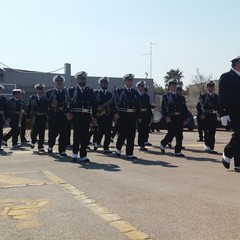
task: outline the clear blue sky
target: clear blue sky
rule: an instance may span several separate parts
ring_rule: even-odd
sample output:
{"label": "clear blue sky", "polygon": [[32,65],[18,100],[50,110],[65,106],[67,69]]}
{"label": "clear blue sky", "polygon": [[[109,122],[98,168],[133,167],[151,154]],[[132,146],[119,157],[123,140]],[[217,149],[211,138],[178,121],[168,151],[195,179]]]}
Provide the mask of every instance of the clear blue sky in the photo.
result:
{"label": "clear blue sky", "polygon": [[153,77],[157,83],[163,84],[163,78],[166,72],[173,68],[180,68],[183,72],[185,85],[191,82],[192,77],[196,72],[196,68],[199,68],[200,72],[206,75],[213,74],[214,78],[218,78],[221,73],[230,69],[230,59],[240,54],[239,44],[240,34],[238,23],[240,19],[240,0],[234,0],[144,0],[22,0],[0,0],[1,8],[0,20],[1,24],[0,61],[14,68],[42,71],[50,71],[62,67],[64,63],[72,63],[72,73],[82,70],[87,71],[90,76],[122,76],[126,73],[132,72],[138,77],[145,77],[145,72],[149,72],[149,56],[141,55],[150,51],[150,42],[158,43],[153,48]]}

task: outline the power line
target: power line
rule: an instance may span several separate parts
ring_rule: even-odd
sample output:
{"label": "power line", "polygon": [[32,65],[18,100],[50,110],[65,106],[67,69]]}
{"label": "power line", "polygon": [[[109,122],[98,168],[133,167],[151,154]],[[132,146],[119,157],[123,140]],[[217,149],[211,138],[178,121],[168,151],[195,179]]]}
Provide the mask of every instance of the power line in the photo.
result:
{"label": "power line", "polygon": [[[21,70],[17,70],[10,67],[4,63],[0,61],[0,64],[4,66],[5,67],[6,67],[10,69],[14,72],[23,73],[40,73],[36,71],[31,71]],[[63,67],[60,68],[52,71],[46,72],[41,72],[44,73],[52,73],[57,72],[65,68]]]}

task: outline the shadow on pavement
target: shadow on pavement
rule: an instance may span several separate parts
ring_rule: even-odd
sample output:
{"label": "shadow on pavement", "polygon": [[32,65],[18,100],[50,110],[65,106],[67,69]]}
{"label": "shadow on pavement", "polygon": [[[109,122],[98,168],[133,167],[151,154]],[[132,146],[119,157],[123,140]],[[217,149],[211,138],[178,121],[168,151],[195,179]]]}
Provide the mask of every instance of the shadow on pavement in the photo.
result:
{"label": "shadow on pavement", "polygon": [[207,161],[217,163],[222,163],[220,162],[222,161],[211,158],[197,157],[190,157],[186,156],[185,159],[188,160],[194,161],[205,162]]}
{"label": "shadow on pavement", "polygon": [[[102,163],[98,163],[91,161],[91,157],[89,157],[90,161],[89,163],[85,162],[80,162],[79,160],[76,162],[72,162],[72,158],[70,156],[64,157],[62,157],[58,154],[54,154],[50,155],[49,156],[54,159],[54,161],[60,162],[62,163],[66,163],[68,162],[73,164],[80,165],[79,167],[88,170],[101,170],[115,172],[121,171],[120,167],[118,165],[114,164]],[[108,157],[105,155],[103,155],[103,157]]]}
{"label": "shadow on pavement", "polygon": [[83,168],[87,170],[101,170],[113,172],[117,172],[121,171],[120,167],[118,165],[114,164],[108,164],[92,162],[88,163],[81,162],[77,162],[80,166],[78,167]]}
{"label": "shadow on pavement", "polygon": [[133,164],[139,164],[149,166],[159,166],[171,168],[176,168],[179,166],[173,165],[171,163],[163,161],[157,160],[153,161],[155,160],[149,160],[139,158],[134,160],[124,159],[127,161],[132,161]]}
{"label": "shadow on pavement", "polygon": [[13,151],[8,152],[4,150],[2,151],[0,151],[0,155],[5,156],[11,156],[12,153],[13,155]]}

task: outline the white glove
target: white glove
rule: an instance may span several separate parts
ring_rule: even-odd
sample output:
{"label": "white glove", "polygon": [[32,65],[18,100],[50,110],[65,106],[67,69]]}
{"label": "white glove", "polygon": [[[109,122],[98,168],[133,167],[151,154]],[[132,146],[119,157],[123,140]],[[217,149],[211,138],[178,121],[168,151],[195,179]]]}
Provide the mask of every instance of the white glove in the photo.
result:
{"label": "white glove", "polygon": [[221,118],[221,122],[223,126],[227,126],[229,124],[227,123],[231,121],[229,115],[227,115],[222,117]]}

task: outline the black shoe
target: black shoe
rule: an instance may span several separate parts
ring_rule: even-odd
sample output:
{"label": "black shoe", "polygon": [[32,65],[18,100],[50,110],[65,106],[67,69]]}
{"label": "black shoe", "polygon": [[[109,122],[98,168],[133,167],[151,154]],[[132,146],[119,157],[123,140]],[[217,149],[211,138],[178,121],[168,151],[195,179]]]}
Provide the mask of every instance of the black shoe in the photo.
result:
{"label": "black shoe", "polygon": [[133,159],[137,159],[137,157],[133,155],[128,155],[127,154],[126,159],[133,160]]}
{"label": "black shoe", "polygon": [[16,143],[18,144],[14,144],[13,143],[12,148],[20,148],[21,146],[21,144],[20,144]]}
{"label": "black shoe", "polygon": [[197,140],[197,142],[203,142],[203,138],[199,138],[201,139]]}
{"label": "black shoe", "polygon": [[42,147],[43,148],[38,148],[38,152],[42,152],[41,153],[45,152],[44,148]]}
{"label": "black shoe", "polygon": [[233,169],[237,172],[240,172],[240,167],[236,167]]}
{"label": "black shoe", "polygon": [[147,146],[152,146],[152,144],[148,142],[145,142],[144,145]]}
{"label": "black shoe", "polygon": [[26,140],[22,140],[21,143],[25,144],[23,143],[29,143],[31,141],[29,141],[25,139]]}
{"label": "black shoe", "polygon": [[230,163],[227,163],[224,159],[223,157],[222,159],[222,163],[225,168],[228,169],[230,168]]}
{"label": "black shoe", "polygon": [[148,151],[148,149],[144,147],[138,147],[139,151]]}
{"label": "black shoe", "polygon": [[165,148],[160,145],[160,149],[162,153],[165,153]]}
{"label": "black shoe", "polygon": [[91,160],[86,157],[80,157],[79,161],[80,159],[80,162],[91,162],[89,161]]}
{"label": "black shoe", "polygon": [[53,153],[53,149],[48,148],[48,153],[51,154]]}
{"label": "black shoe", "polygon": [[103,150],[103,154],[111,154],[112,152],[113,151],[107,150]]}
{"label": "black shoe", "polygon": [[178,157],[185,157],[185,155],[181,153],[175,153],[175,156]]}
{"label": "black shoe", "polygon": [[116,149],[115,153],[117,157],[120,157],[121,156],[121,152],[117,150]]}
{"label": "black shoe", "polygon": [[31,144],[30,147],[32,149],[34,149],[35,145],[36,144]]}
{"label": "black shoe", "polygon": [[7,141],[2,140],[2,145],[3,145],[7,147],[8,145],[7,146]]}
{"label": "black shoe", "polygon": [[170,143],[167,144],[169,148],[172,148],[172,144]]}
{"label": "black shoe", "polygon": [[64,157],[68,157],[67,156],[66,152],[62,152],[61,151],[60,156]]}
{"label": "black shoe", "polygon": [[186,147],[182,146],[181,149],[184,150],[185,148]]}
{"label": "black shoe", "polygon": [[72,162],[76,163],[77,162],[77,158],[72,158]]}
{"label": "black shoe", "polygon": [[97,151],[98,147],[94,147],[94,151]]}
{"label": "black shoe", "polygon": [[212,154],[217,154],[218,152],[214,150],[206,150],[207,153]]}

